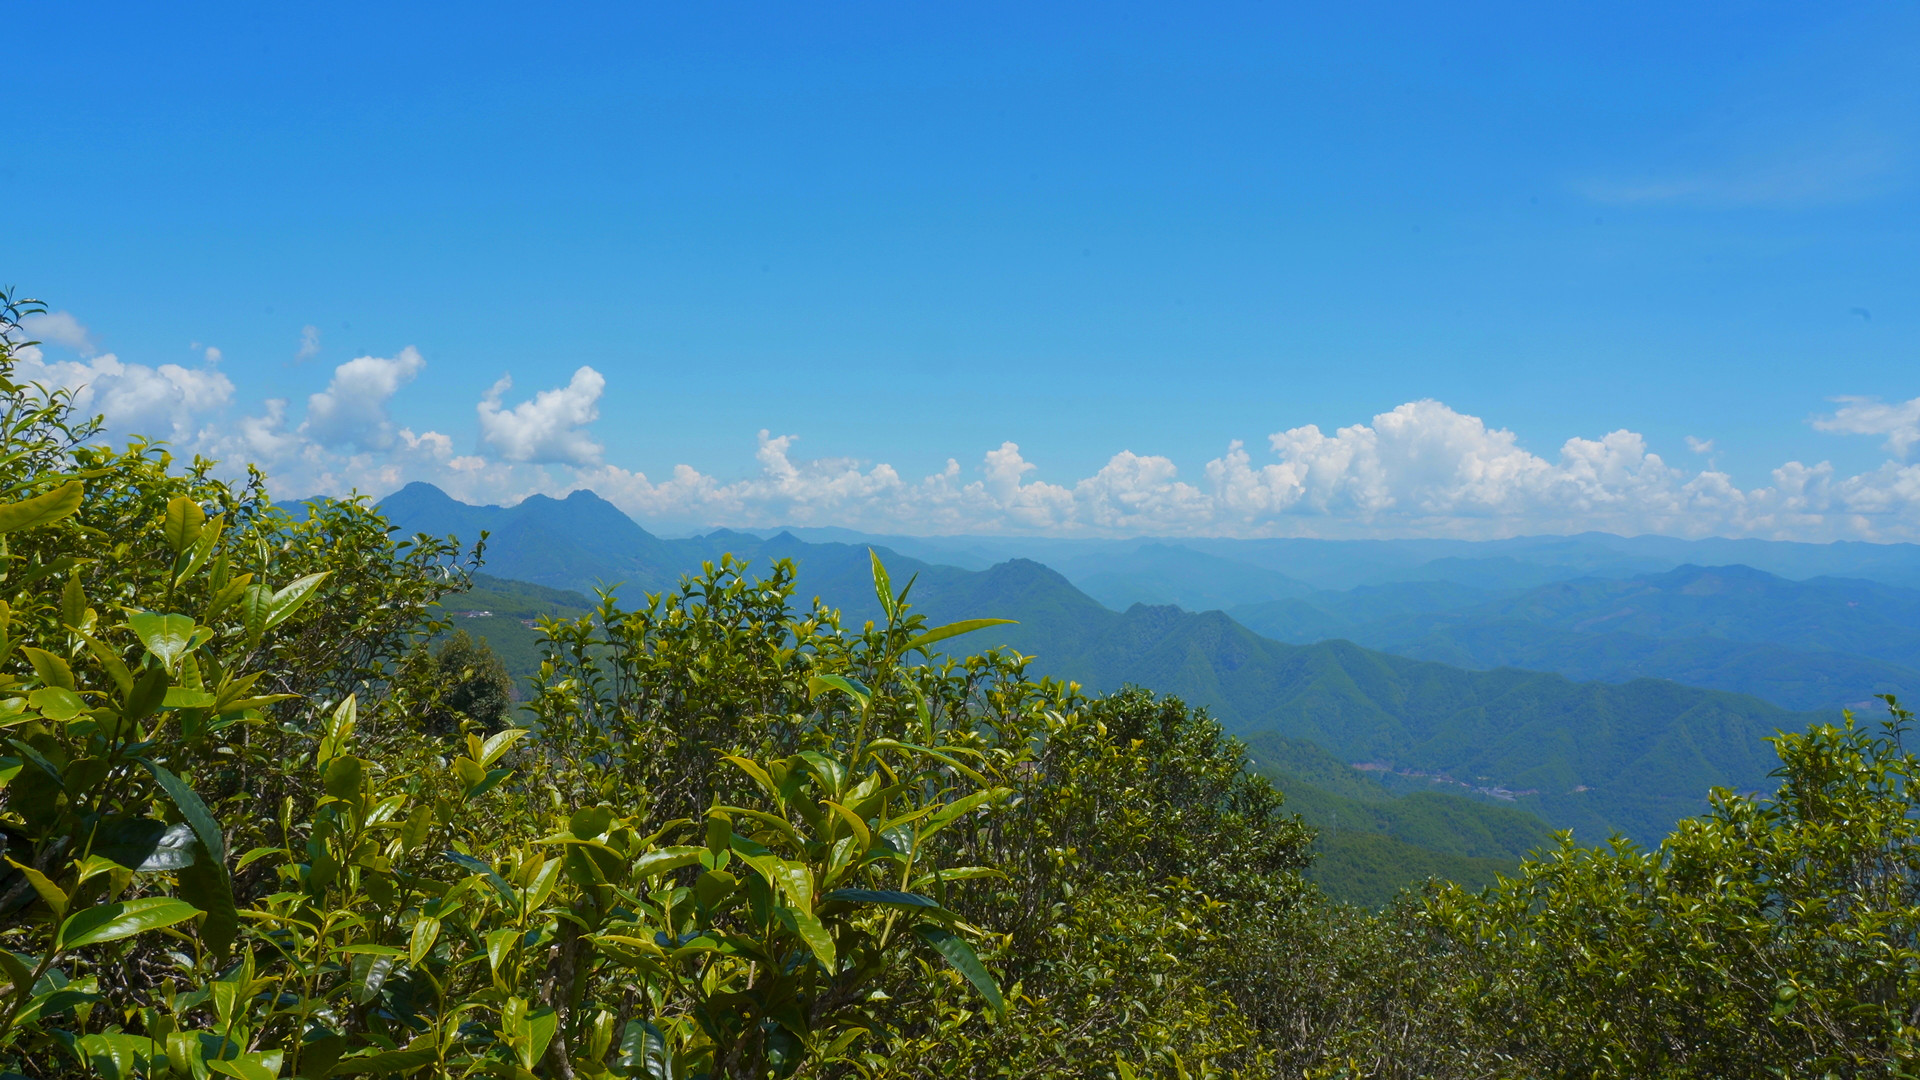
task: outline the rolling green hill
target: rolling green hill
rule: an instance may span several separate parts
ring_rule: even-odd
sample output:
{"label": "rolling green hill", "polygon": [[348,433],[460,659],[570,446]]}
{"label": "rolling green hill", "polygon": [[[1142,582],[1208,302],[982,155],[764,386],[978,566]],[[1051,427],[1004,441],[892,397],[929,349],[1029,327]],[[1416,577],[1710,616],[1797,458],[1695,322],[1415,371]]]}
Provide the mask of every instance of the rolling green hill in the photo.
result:
{"label": "rolling green hill", "polygon": [[1496,873],[1512,872],[1521,857],[1552,842],[1547,825],[1531,813],[1500,801],[1433,790],[1397,796],[1373,777],[1344,763],[1316,745],[1271,734],[1256,734],[1247,739],[1251,763],[1284,791],[1287,808],[1317,828],[1315,865],[1307,873],[1336,899],[1371,907],[1380,906],[1402,889],[1435,876],[1475,888],[1491,883]]}
{"label": "rolling green hill", "polygon": [[505,579],[482,573],[475,576],[473,589],[444,597],[440,606],[455,628],[485,640],[517,682],[537,672],[540,663],[539,634],[532,624],[539,616],[574,617],[587,613],[594,605],[588,598],[576,592]]}

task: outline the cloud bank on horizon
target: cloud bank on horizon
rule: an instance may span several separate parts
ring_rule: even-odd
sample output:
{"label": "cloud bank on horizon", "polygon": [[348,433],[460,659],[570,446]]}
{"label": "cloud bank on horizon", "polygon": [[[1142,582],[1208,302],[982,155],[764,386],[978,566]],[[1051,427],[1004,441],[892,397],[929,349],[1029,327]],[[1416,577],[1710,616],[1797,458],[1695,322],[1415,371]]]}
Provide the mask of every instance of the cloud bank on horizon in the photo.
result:
{"label": "cloud bank on horizon", "polygon": [[[19,376],[70,391],[79,410],[104,415],[110,433],[166,439],[177,452],[218,458],[235,470],[251,461],[268,472],[275,497],[388,493],[411,481],[428,481],[469,502],[512,503],[532,494],[591,489],[642,521],[704,526],[831,525],[890,532],[1378,537],[1443,536],[1474,538],[1585,531],[1802,539],[1920,540],[1920,464],[1908,460],[1920,442],[1920,397],[1901,403],[1837,397],[1833,411],[1810,420],[1818,431],[1880,437],[1889,459],[1873,470],[1843,477],[1828,463],[1783,462],[1764,486],[1744,489],[1710,463],[1696,471],[1668,464],[1630,429],[1566,440],[1553,460],[1522,447],[1513,433],[1433,400],[1412,401],[1328,434],[1313,424],[1274,432],[1258,455],[1238,439],[1189,477],[1169,458],[1119,450],[1094,474],[1065,485],[1041,480],[1013,440],[986,451],[971,470],[951,458],[942,472],[910,481],[889,464],[794,456],[797,435],[758,432],[758,475],[725,480],[682,463],[660,479],[606,462],[591,430],[607,380],[583,365],[568,382],[509,405],[510,377],[487,387],[475,405],[479,453],[457,454],[453,437],[396,423],[390,400],[427,365],[412,346],[389,358],[364,356],[337,365],[326,389],[309,397],[297,423],[286,399],[270,399],[259,412],[230,418],[237,391],[211,348],[200,366],[130,364],[96,350],[84,326],[67,312],[35,317],[26,329],[76,358],[53,360],[37,347],[20,352]],[[1707,454],[1712,442],[1689,438],[1689,449]]]}

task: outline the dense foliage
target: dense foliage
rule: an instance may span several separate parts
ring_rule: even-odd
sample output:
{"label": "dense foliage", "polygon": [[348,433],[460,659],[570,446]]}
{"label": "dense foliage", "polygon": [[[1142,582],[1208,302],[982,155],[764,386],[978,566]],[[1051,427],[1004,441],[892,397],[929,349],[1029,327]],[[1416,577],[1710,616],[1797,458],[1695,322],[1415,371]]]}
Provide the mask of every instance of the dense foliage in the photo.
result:
{"label": "dense foliage", "polygon": [[[672,589],[540,624],[542,665],[512,708],[497,661],[438,617],[440,598],[473,590],[474,554],[424,536],[400,541],[366,502],[321,500],[293,512],[148,442],[109,449],[62,395],[12,381],[18,318],[29,304],[0,301],[0,770],[0,1072],[45,1077],[724,1077],[1693,1076],[1906,1075],[1916,1060],[1915,768],[1901,711],[1882,732],[1849,721],[1779,738],[1781,789],[1769,798],[1725,792],[1657,849],[1553,847],[1480,893],[1438,884],[1374,913],[1329,902],[1304,876],[1313,833],[1207,714],[1137,688],[1092,698],[1005,651],[943,655],[989,620],[931,625],[875,556],[867,567],[877,617],[854,624],[825,604],[800,605],[790,562],[755,571],[722,555]],[[1498,814],[1478,818],[1494,844],[1515,842]]]}

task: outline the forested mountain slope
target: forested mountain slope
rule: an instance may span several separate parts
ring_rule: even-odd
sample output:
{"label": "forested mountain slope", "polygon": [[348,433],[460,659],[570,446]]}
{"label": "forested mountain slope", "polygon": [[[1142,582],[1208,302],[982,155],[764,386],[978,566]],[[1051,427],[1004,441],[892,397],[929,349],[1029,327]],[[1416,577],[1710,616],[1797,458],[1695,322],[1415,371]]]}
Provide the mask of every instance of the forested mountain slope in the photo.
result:
{"label": "forested mountain slope", "polygon": [[1662,835],[1676,819],[1704,810],[1706,788],[1717,785],[1749,790],[1765,786],[1775,758],[1763,739],[1779,730],[1799,730],[1824,715],[1784,710],[1755,698],[1646,678],[1619,685],[1575,682],[1557,674],[1510,669],[1474,671],[1372,651],[1342,640],[1297,647],[1261,637],[1220,612],[1194,613],[1141,605],[1119,614],[1099,606],[1056,573],[1036,563],[1015,561],[975,574],[942,575],[917,595],[939,619],[998,615],[1022,619],[1021,625],[979,635],[1037,654],[1036,668],[1103,690],[1134,682],[1208,706],[1234,731],[1275,733],[1316,743],[1346,762],[1376,763],[1396,771],[1443,775],[1466,789],[1504,790],[1555,827],[1570,827],[1597,841],[1615,827],[1644,840]]}
{"label": "forested mountain slope", "polygon": [[[1369,762],[1397,772],[1443,777],[1461,790],[1499,790],[1556,827],[1569,827],[1595,842],[1616,828],[1650,842],[1680,818],[1704,811],[1709,787],[1763,788],[1775,758],[1763,738],[1825,717],[1787,710],[1750,697],[1644,678],[1618,685],[1577,682],[1558,674],[1510,669],[1475,671],[1370,650],[1341,640],[1294,646],[1263,637],[1218,611],[1194,613],[1170,606],[1137,605],[1117,613],[1087,595],[1056,571],[1030,560],[1013,560],[979,572],[933,565],[881,550],[897,585],[917,576],[911,598],[935,620],[1004,616],[1020,623],[975,634],[968,646],[1006,645],[1035,656],[1034,670],[1078,681],[1097,692],[1133,683],[1204,705],[1236,733],[1270,732],[1315,743],[1345,762]],[[760,563],[787,557],[799,564],[798,598],[821,597],[855,623],[878,616],[867,548],[848,543],[809,544],[785,533],[765,540],[739,532],[661,541],[591,494],[576,493],[565,500],[529,501],[511,509],[462,507],[469,529],[490,519],[502,526],[489,543],[490,573],[532,572],[545,585],[618,580],[656,590],[725,550]],[[433,519],[402,502],[401,526],[435,531],[451,514]],[[1439,595],[1457,586],[1427,583]]]}
{"label": "forested mountain slope", "polygon": [[1405,886],[1436,876],[1473,888],[1491,884],[1496,874],[1513,872],[1523,857],[1552,845],[1548,829],[1538,817],[1507,802],[1426,789],[1397,795],[1373,775],[1351,767],[1315,744],[1263,732],[1247,738],[1250,761],[1285,793],[1287,807],[1316,828],[1316,861],[1307,874],[1334,898],[1371,907],[1381,906]]}

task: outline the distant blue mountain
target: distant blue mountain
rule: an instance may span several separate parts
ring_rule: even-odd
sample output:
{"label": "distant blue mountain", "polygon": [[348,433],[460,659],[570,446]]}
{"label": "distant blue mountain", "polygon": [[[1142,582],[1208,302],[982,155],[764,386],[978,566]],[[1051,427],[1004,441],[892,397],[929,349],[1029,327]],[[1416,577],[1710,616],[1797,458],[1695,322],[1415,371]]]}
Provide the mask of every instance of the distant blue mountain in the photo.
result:
{"label": "distant blue mountain", "polygon": [[1303,643],[1342,638],[1393,653],[1471,668],[1524,667],[1609,682],[1652,676],[1755,695],[1792,708],[1826,708],[1866,701],[1872,694],[1920,692],[1920,591],[1857,579],[1823,577],[1797,582],[1745,566],[1687,567],[1623,579],[1585,578],[1518,590],[1436,589],[1432,583],[1389,585],[1239,606],[1230,612],[1249,627],[1278,640]]}

